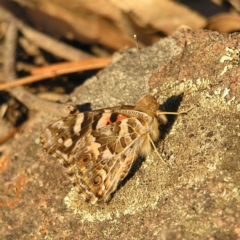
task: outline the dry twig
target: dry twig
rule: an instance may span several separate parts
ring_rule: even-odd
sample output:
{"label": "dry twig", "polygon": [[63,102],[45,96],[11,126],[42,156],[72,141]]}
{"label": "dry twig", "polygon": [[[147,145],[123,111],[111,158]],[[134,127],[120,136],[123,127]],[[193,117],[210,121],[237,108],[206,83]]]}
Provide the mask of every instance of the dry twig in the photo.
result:
{"label": "dry twig", "polygon": [[[40,99],[27,91],[27,90],[20,86],[12,89],[8,90],[13,96],[25,105],[28,109],[33,110],[40,110],[52,113],[52,114],[60,116],[68,116],[74,108],[73,106],[64,104],[51,103]],[[3,65],[5,78],[6,82],[10,82],[16,79],[16,75],[14,65],[15,67],[15,57],[17,38],[17,28],[15,23],[11,22],[8,27],[5,37],[4,50],[4,63]]]}
{"label": "dry twig", "polygon": [[35,30],[32,28],[28,26],[22,21],[7,10],[7,9],[0,6],[0,15],[6,19],[11,22],[14,22],[16,26],[26,37],[32,41],[38,46],[43,49],[53,54],[54,55],[66,60],[73,61],[75,61],[83,59],[88,59],[94,57],[89,54],[82,51],[73,47],[58,41],[48,36],[47,35]]}
{"label": "dry twig", "polygon": [[13,81],[3,84],[0,85],[0,91],[3,90],[7,90],[7,89],[26,84],[32,83],[38,81],[40,81],[44,79],[51,78],[64,74],[65,74],[82,71],[86,70],[90,70],[102,68],[107,66],[109,63],[111,59],[109,58],[102,58],[98,59],[92,59],[74,62],[66,63],[55,64],[48,66],[34,69],[30,72],[34,75],[16,79]]}

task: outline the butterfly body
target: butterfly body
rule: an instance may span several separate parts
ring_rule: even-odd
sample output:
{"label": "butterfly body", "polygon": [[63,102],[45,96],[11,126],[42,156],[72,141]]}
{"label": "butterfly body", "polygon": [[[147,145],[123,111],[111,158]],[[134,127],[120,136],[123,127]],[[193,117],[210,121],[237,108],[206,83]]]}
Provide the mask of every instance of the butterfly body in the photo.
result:
{"label": "butterfly body", "polygon": [[159,129],[159,115],[165,123],[167,118],[158,110],[158,104],[156,99],[149,94],[140,99],[135,106],[126,106],[95,110],[88,112],[73,114],[67,117],[54,122],[47,127],[41,136],[44,147],[48,153],[59,159],[61,163],[66,169],[74,185],[78,190],[81,197],[86,201],[95,204],[108,201],[111,195],[120,183],[127,175],[133,163],[139,155],[146,156],[152,152],[152,143],[158,139],[160,134]]}

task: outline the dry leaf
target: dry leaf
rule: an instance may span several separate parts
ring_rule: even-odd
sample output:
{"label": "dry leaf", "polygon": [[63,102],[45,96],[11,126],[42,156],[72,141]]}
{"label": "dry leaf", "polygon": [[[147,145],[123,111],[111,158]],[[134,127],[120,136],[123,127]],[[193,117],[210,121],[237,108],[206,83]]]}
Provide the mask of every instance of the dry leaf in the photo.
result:
{"label": "dry leaf", "polygon": [[223,33],[229,33],[233,32],[238,31],[240,30],[240,16],[234,16],[230,14],[219,14],[210,18],[208,24],[206,28],[210,30],[217,31]]}
{"label": "dry leaf", "polygon": [[165,0],[157,1],[159,0],[147,0],[149,1],[141,0],[136,0],[126,1],[128,0],[123,1],[111,0],[111,2],[117,6],[130,16],[134,21],[137,25],[143,28],[151,28],[157,31],[161,31],[169,35],[174,31],[181,25],[187,25],[194,29],[198,28],[202,28],[206,23],[206,19],[194,11],[181,4],[177,2]]}
{"label": "dry leaf", "polygon": [[238,0],[229,0],[229,1],[234,8],[238,11],[240,11],[240,1]]}

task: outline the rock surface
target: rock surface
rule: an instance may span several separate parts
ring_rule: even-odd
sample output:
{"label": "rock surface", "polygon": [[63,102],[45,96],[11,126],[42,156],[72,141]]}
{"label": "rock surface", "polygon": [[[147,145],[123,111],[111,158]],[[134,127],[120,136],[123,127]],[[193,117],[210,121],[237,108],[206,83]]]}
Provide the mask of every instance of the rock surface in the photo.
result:
{"label": "rock surface", "polygon": [[67,175],[57,160],[45,153],[40,143],[39,137],[42,130],[53,117],[37,112],[21,134],[9,143],[11,150],[1,161],[7,166],[2,170],[0,180],[0,239],[173,239],[240,239],[240,195],[240,120],[240,71],[239,66],[240,34],[229,35],[200,30],[195,31],[182,27],[173,35],[150,47],[141,50],[140,55],[143,66],[139,66],[139,56],[134,48],[117,54],[110,65],[96,76],[90,79],[72,93],[71,100],[77,104],[90,103],[92,109],[121,105],[133,104],[146,93],[157,94],[162,108],[168,111],[180,111],[196,105],[192,111],[175,119],[169,118],[168,130],[163,130],[163,138],[158,147],[161,156],[168,163],[168,167],[160,161],[155,153],[143,160],[139,160],[124,183],[114,195],[111,201],[102,208],[88,205],[78,199]]}

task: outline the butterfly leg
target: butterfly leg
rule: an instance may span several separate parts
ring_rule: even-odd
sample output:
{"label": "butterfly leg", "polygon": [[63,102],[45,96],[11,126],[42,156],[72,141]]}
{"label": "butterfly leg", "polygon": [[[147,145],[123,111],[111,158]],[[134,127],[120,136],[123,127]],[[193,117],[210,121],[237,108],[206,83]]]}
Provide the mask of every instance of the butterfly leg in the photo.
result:
{"label": "butterfly leg", "polygon": [[165,165],[167,165],[167,164],[160,155],[153,141],[150,136],[149,134],[149,138],[152,145],[154,149],[154,150],[162,162],[164,162]]}
{"label": "butterfly leg", "polygon": [[179,114],[186,114],[187,113],[196,107],[197,106],[194,106],[184,111],[179,112]]}

